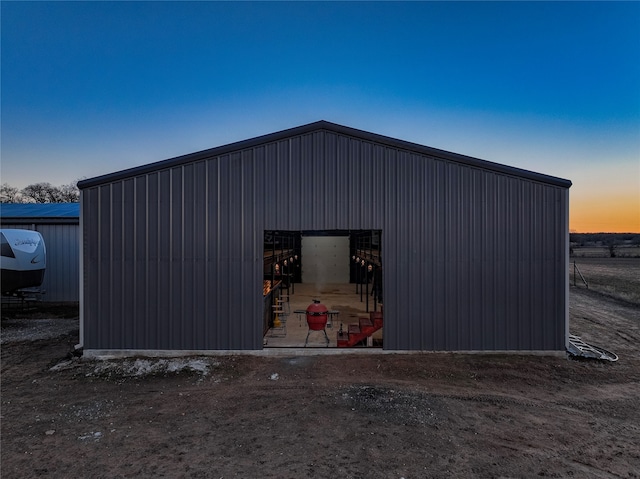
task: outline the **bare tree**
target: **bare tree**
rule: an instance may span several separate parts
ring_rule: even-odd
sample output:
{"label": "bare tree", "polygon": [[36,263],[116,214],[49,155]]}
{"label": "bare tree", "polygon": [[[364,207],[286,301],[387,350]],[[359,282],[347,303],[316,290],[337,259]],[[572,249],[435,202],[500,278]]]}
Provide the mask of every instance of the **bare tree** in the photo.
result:
{"label": "bare tree", "polygon": [[40,182],[42,183],[37,183],[26,186],[21,192],[23,196],[30,199],[30,202],[41,203],[57,203],[62,202],[61,195],[59,189],[47,182]]}
{"label": "bare tree", "polygon": [[80,194],[79,195],[79,190],[77,186],[77,182],[73,182],[66,185],[59,186],[59,190],[62,201],[60,202],[78,202]]}
{"label": "bare tree", "polygon": [[11,186],[7,183],[3,183],[0,187],[0,203],[22,203],[23,201],[18,188]]}

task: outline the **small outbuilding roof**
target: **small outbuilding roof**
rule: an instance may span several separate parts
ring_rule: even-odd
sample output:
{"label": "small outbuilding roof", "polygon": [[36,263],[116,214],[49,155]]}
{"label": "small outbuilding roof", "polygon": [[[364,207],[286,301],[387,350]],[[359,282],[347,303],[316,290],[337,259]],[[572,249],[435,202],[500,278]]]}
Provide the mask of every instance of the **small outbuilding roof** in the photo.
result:
{"label": "small outbuilding roof", "polygon": [[0,205],[0,217],[3,223],[15,223],[19,221],[39,222],[43,221],[52,222],[70,221],[78,223],[79,219],[80,207],[79,203],[30,203],[24,204],[6,203]]}
{"label": "small outbuilding roof", "polygon": [[520,177],[560,187],[569,188],[572,183],[568,180],[459,154],[348,127],[322,120],[312,123],[242,141],[173,158],[80,181],[77,186],[82,189],[124,179],[162,169],[169,168],[192,162],[215,157],[300,135],[312,133],[318,131],[326,131],[396,148],[412,152],[509,175]]}

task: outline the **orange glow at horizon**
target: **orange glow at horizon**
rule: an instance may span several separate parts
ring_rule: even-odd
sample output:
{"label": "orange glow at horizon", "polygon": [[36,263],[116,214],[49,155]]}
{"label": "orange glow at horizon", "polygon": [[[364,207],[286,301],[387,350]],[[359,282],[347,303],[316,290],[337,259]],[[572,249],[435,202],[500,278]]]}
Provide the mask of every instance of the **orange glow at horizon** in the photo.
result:
{"label": "orange glow at horizon", "polygon": [[614,233],[640,233],[640,193],[630,194],[607,195],[607,197],[599,198],[570,199],[570,215],[569,219],[570,231],[581,233],[607,232]]}

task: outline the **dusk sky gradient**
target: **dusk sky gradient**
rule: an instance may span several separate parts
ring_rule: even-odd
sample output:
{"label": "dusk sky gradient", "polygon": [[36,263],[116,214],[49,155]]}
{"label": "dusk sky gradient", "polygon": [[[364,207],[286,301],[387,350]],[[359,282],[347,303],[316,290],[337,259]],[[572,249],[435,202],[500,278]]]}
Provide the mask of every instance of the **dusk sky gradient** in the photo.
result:
{"label": "dusk sky gradient", "polygon": [[325,120],[368,131],[571,180],[570,229],[582,232],[640,232],[640,2],[533,2],[462,3],[310,2],[1,2],[1,182],[18,187],[45,181],[60,185],[321,120]]}

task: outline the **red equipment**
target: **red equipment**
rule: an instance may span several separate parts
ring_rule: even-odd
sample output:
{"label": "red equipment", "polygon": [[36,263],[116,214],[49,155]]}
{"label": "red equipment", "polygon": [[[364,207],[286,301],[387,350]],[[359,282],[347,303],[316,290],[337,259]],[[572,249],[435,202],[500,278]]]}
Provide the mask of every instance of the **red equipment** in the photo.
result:
{"label": "red equipment", "polygon": [[326,333],[326,328],[328,317],[328,310],[325,305],[321,304],[319,300],[313,300],[313,302],[306,310],[306,318],[309,330],[305,342],[305,348],[307,345],[308,339],[311,331],[322,331],[325,337],[327,346],[329,345],[329,339]]}

